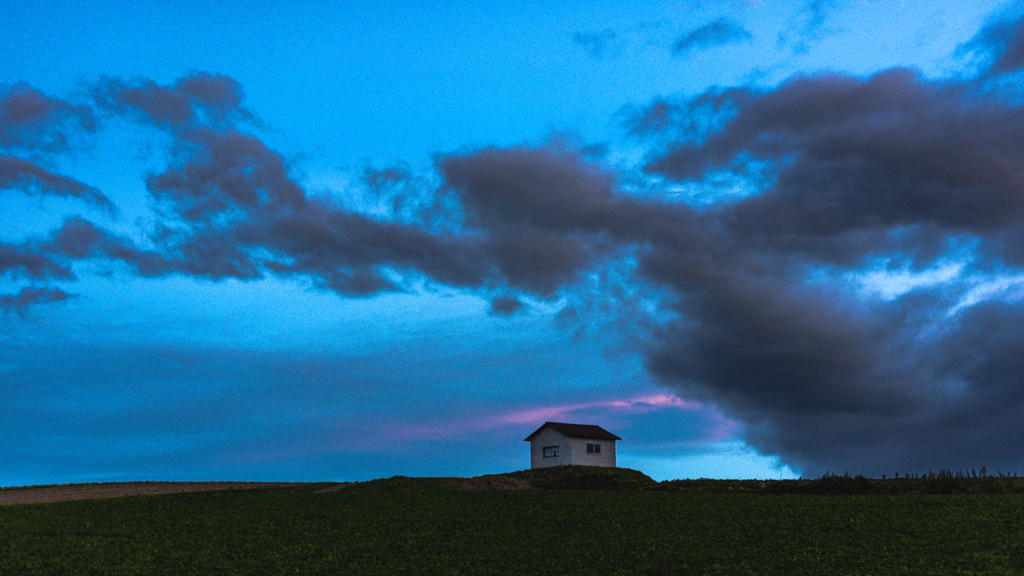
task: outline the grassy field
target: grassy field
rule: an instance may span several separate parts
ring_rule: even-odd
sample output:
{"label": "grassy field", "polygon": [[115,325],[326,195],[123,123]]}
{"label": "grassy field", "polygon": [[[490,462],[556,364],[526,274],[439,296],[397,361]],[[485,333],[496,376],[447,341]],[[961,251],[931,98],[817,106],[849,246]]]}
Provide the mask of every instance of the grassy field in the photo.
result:
{"label": "grassy field", "polygon": [[1024,574],[1024,494],[979,494],[827,495],[760,493],[737,490],[674,490],[636,489],[635,478],[624,477],[621,490],[540,489],[520,490],[455,489],[450,480],[397,478],[364,483],[329,492],[318,491],[322,486],[158,495],[0,507],[0,574],[729,574]]}

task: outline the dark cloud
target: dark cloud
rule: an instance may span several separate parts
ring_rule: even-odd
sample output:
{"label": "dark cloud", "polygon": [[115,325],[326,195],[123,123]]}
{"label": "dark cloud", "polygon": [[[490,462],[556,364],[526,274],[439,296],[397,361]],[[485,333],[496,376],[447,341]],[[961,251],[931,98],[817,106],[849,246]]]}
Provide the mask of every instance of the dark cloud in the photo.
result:
{"label": "dark cloud", "polygon": [[436,235],[413,226],[378,221],[339,209],[329,202],[311,202],[307,209],[266,222],[264,226],[242,227],[237,235],[241,240],[261,247],[271,252],[276,258],[267,262],[267,267],[280,274],[311,276],[317,284],[343,294],[360,295],[404,289],[386,270],[390,269],[422,274],[436,281],[460,287],[480,286],[487,280],[488,270],[476,241],[446,234]]}
{"label": "dark cloud", "polygon": [[[440,191],[400,166],[364,172],[365,186],[392,204],[388,213],[376,218],[339,204],[328,195],[312,196],[292,177],[290,162],[253,135],[240,131],[240,125],[256,122],[241,106],[241,90],[232,79],[200,73],[165,86],[146,80],[124,81],[105,77],[89,92],[99,108],[166,132],[172,139],[167,165],[146,175],[146,186],[161,219],[149,231],[143,245],[78,216],[70,218],[43,243],[32,241],[9,249],[7,270],[34,276],[67,274],[76,260],[98,260],[119,263],[143,277],[179,274],[211,279],[258,279],[268,274],[309,278],[315,285],[346,295],[365,295],[405,289],[418,278],[457,287],[478,288],[509,286],[548,298],[577,279],[577,275],[607,249],[599,237],[612,208],[613,180],[607,172],[582,160],[578,153],[553,149],[486,149],[468,154],[440,156],[437,165],[445,181]],[[19,169],[19,179],[34,178],[37,187],[48,186],[50,192],[82,196],[98,204],[107,200],[99,193],[15,158],[4,165]]]}
{"label": "dark cloud", "polygon": [[128,82],[115,78],[104,78],[93,86],[89,92],[100,109],[119,114],[130,114],[144,122],[165,128],[179,130],[199,126],[210,128],[215,127],[226,127],[240,121],[255,122],[254,116],[240,105],[244,97],[240,84],[228,76],[199,72],[177,80],[173,85],[163,86],[147,79],[138,79]]}
{"label": "dark cloud", "polygon": [[673,55],[684,56],[694,51],[729,44],[752,41],[753,35],[740,24],[727,18],[720,18],[707,24],[689,31],[678,38],[673,45],[672,50]]}
{"label": "dark cloud", "polygon": [[928,82],[911,70],[894,69],[866,79],[835,75],[798,78],[744,103],[724,125],[701,141],[676,144],[649,163],[645,170],[679,180],[702,179],[715,172],[749,175],[765,168],[771,185],[762,193],[726,208],[729,224],[749,238],[786,245],[838,263],[849,263],[892,245],[899,235],[903,240],[900,252],[917,245],[923,258],[934,257],[934,233],[950,239],[960,234],[982,235],[990,240],[984,248],[1008,262],[1020,263],[1021,252],[1013,241],[1021,216],[1020,143],[1024,137],[1024,113],[1018,106],[972,92],[969,86]]}
{"label": "dark cloud", "polygon": [[976,36],[960,47],[960,53],[972,52],[979,55],[983,61],[982,77],[988,77],[997,76],[1018,71],[1024,66],[1024,17],[995,20],[986,25]]}
{"label": "dark cloud", "polygon": [[505,316],[513,315],[523,309],[523,303],[518,299],[514,297],[504,296],[494,298],[491,302],[490,313],[494,315]]}
{"label": "dark cloud", "polygon": [[289,177],[289,166],[281,155],[268,148],[257,138],[230,130],[221,132],[194,130],[181,139],[176,163],[163,172],[147,177],[147,187],[160,206],[169,209],[178,217],[188,222],[208,224],[227,218],[254,217],[260,214],[280,214],[288,211],[301,210],[306,200],[304,190]]}
{"label": "dark cloud", "polygon": [[438,160],[438,167],[447,185],[457,192],[468,214],[469,224],[474,227],[491,228],[510,222],[536,228],[570,230],[605,218],[615,192],[615,182],[612,175],[595,164],[584,162],[576,152],[553,147],[543,148],[514,147],[505,149],[486,148],[468,154],[441,156]]}
{"label": "dark cloud", "polygon": [[[658,333],[648,361],[648,369],[689,396],[715,403],[748,425],[748,440],[766,452],[779,454],[806,474],[848,470],[875,475],[890,473],[891,464],[909,468],[981,466],[969,452],[942,454],[943,446],[906,445],[909,423],[933,420],[941,416],[933,410],[950,400],[955,379],[935,364],[931,356],[938,342],[929,332],[942,325],[942,315],[952,302],[934,297],[909,296],[894,302],[862,301],[836,281],[833,285],[809,285],[801,274],[765,271],[723,259],[710,271],[691,267],[687,257],[660,254],[669,266],[643,271],[653,279],[668,284],[681,298],[676,310],[681,319]],[[992,464],[1011,466],[1008,453]]]}
{"label": "dark cloud", "polygon": [[[256,150],[266,153],[247,156],[241,169],[238,155],[219,150],[211,156],[221,163],[210,165],[191,162],[150,178],[151,191],[168,218],[150,234],[151,248],[138,247],[132,240],[111,233],[80,217],[68,219],[43,245],[44,254],[62,261],[97,259],[123,263],[136,274],[146,277],[180,274],[211,279],[235,278],[246,280],[261,278],[268,272],[286,276],[307,276],[318,285],[350,296],[404,289],[388,275],[386,268],[419,272],[437,281],[458,286],[476,286],[484,283],[487,270],[472,243],[452,236],[438,236],[412,226],[379,221],[338,208],[326,198],[307,199],[303,191],[281,173],[280,157],[257,145]],[[227,142],[242,142],[241,150],[252,152],[253,143],[226,132]]]}
{"label": "dark cloud", "polygon": [[674,129],[687,120],[688,111],[685,107],[673,102],[669,102],[663,99],[659,99],[647,106],[626,106],[619,110],[619,115],[631,134],[641,136],[659,135]]}
{"label": "dark cloud", "polygon": [[20,245],[0,243],[0,274],[8,274],[14,278],[26,277],[38,280],[55,279],[70,279],[74,278],[70,268],[57,263],[40,251],[39,247],[30,242]]}
{"label": "dark cloud", "polygon": [[615,183],[608,173],[585,161],[577,154],[552,148],[536,149],[520,147],[508,149],[487,148],[470,154],[439,157],[438,167],[447,187],[455,191],[466,213],[467,228],[483,232],[485,250],[508,284],[545,296],[551,295],[561,286],[570,283],[597,258],[602,248],[596,235],[609,215]]}
{"label": "dark cloud", "polygon": [[657,140],[678,146],[684,143],[699,140],[711,131],[721,127],[730,114],[735,113],[737,106],[745,102],[755,94],[751,89],[741,87],[709,92],[684,102],[661,98],[656,99],[645,106],[632,105],[623,107],[618,111],[617,116],[628,135],[644,140]]}
{"label": "dark cloud", "polygon": [[[52,232],[46,242],[41,244],[41,249],[50,257],[67,262],[86,259],[98,259],[124,263],[135,273],[143,277],[160,277],[179,271],[188,271],[188,265],[180,261],[175,261],[156,251],[140,249],[130,239],[107,232],[86,219],[76,216],[66,220],[60,228]],[[210,277],[213,275],[195,273],[199,276]],[[222,278],[229,275],[224,274],[213,278]]]}
{"label": "dark cloud", "polygon": [[589,32],[579,32],[573,33],[572,38],[573,43],[583,49],[590,56],[597,59],[601,59],[615,55],[620,51],[620,47],[616,44],[617,36],[616,32],[610,29],[602,29],[604,30]]}
{"label": "dark cloud", "polygon": [[[1022,265],[1020,231],[1024,218],[1024,107],[967,83],[928,80],[913,71],[894,68],[865,79],[833,74],[793,78],[774,89],[733,99],[699,133],[676,139],[650,158],[645,171],[674,180],[700,182],[724,173],[740,179],[750,192],[746,199],[719,203],[704,213],[703,243],[690,242],[685,251],[660,242],[640,260],[641,275],[672,290],[678,299],[672,307],[680,319],[659,332],[648,360],[650,371],[694,396],[714,402],[748,424],[748,439],[765,452],[778,453],[808,474],[847,470],[875,475],[909,469],[977,467],[1016,469],[1022,439],[1007,428],[1019,414],[1019,403],[1006,400],[1024,393],[1024,382],[1014,379],[1015,341],[1024,341],[1024,332],[1010,320],[1024,313],[1019,301],[996,298],[959,309],[963,297],[991,270],[1017,275]],[[879,266],[920,270],[952,261],[963,263],[965,277],[930,288],[918,288],[892,300],[864,296],[853,278]],[[680,102],[674,109],[690,109],[693,102]]]}
{"label": "dark cloud", "polygon": [[0,91],[0,189],[17,189],[29,194],[64,196],[79,199],[114,213],[116,209],[109,199],[96,189],[66,176],[56,174],[40,166],[37,161],[20,157],[69,152],[82,137],[98,129],[91,108],[83,104],[73,105],[67,102],[49,97],[25,83],[19,83]]}
{"label": "dark cloud", "polygon": [[[1019,375],[1021,352],[1019,323],[1022,311],[1020,304],[989,302],[972,307],[943,327],[945,334],[930,338],[920,325],[902,336],[895,330],[881,334],[883,344],[897,347],[870,362],[833,381],[821,380],[819,388],[831,383],[851,394],[871,394],[871,389],[856,383],[863,376],[891,377],[901,365],[904,381],[893,380],[902,396],[890,396],[873,407],[870,396],[862,404],[827,401],[828,409],[812,408],[798,398],[772,398],[771,388],[748,396],[765,396],[751,412],[739,412],[751,425],[750,439],[761,447],[782,453],[788,460],[812,474],[829,469],[836,471],[853,469],[869,475],[913,471],[981,468],[1019,470],[1017,454],[1024,438],[1015,424],[1024,414]],[[871,349],[864,340],[851,342],[853,350]],[[913,338],[925,340],[914,347]],[[834,409],[847,403],[844,410]]]}
{"label": "dark cloud", "polygon": [[92,110],[84,104],[73,105],[67,102],[49,97],[25,83],[19,83],[0,91],[0,149],[40,152],[65,152],[81,134],[95,132],[97,125]]}
{"label": "dark cloud", "polygon": [[361,175],[361,180],[369,193],[369,199],[377,202],[379,207],[386,211],[388,219],[397,222],[420,225],[427,229],[438,231],[460,229],[462,216],[457,200],[449,194],[439,193],[430,175],[415,171],[406,163],[400,162],[393,165],[380,168],[369,165],[365,166]]}
{"label": "dark cloud", "polygon": [[116,213],[116,208],[112,202],[98,190],[66,176],[58,175],[46,170],[34,163],[17,157],[0,155],[0,189],[17,189],[29,194],[54,195],[79,199],[104,209],[111,213]]}
{"label": "dark cloud", "polygon": [[0,294],[0,310],[6,313],[16,313],[24,316],[29,307],[44,304],[61,302],[77,296],[56,288],[41,288],[25,287],[15,294]]}
{"label": "dark cloud", "polygon": [[621,257],[634,246],[662,242],[674,246],[693,242],[700,225],[692,208],[682,205],[669,205],[621,193],[612,173],[585,158],[582,152],[551,146],[537,148],[517,147],[503,149],[485,148],[467,154],[439,156],[437,167],[444,180],[445,189],[455,192],[465,216],[465,234],[480,238],[487,260],[496,267],[505,283],[543,297],[551,296],[564,287],[579,283],[582,274],[601,264]]}
{"label": "dark cloud", "polygon": [[[405,288],[396,271],[422,275],[432,280],[456,286],[482,286],[495,276],[479,242],[447,233],[433,233],[417,225],[375,219],[340,206],[328,197],[312,197],[291,177],[289,161],[254,136],[240,132],[237,124],[255,121],[241,106],[241,90],[231,78],[199,73],[164,87],[144,79],[126,83],[116,79],[104,78],[91,93],[102,108],[168,132],[174,142],[168,166],[146,176],[146,186],[162,219],[149,235],[147,248],[81,218],[72,218],[52,234],[46,246],[49,255],[67,260],[98,259],[120,262],[142,277],[181,274],[212,279],[232,278],[251,280],[271,273],[284,276],[306,276],[316,285],[348,295],[364,295]],[[396,179],[372,175],[367,179],[383,186]]]}
{"label": "dark cloud", "polygon": [[443,234],[434,234],[413,225],[377,220],[340,207],[327,197],[311,198],[290,176],[286,160],[255,138],[232,131],[200,132],[189,136],[191,146],[183,148],[177,161],[165,171],[147,178],[148,188],[160,206],[181,223],[177,233],[168,235],[160,242],[183,262],[184,269],[194,274],[246,278],[258,277],[263,269],[284,275],[309,275],[319,285],[345,294],[362,295],[403,288],[389,277],[385,267],[420,272],[440,282],[461,286],[483,283],[487,273],[474,242]]}

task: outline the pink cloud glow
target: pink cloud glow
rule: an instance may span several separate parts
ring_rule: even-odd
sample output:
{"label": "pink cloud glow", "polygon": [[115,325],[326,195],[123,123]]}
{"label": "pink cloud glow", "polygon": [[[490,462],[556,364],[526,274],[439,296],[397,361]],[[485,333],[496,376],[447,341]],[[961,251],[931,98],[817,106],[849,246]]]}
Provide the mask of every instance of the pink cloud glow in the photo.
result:
{"label": "pink cloud glow", "polygon": [[700,402],[684,400],[670,393],[659,393],[646,395],[627,399],[542,407],[518,411],[503,415],[494,419],[494,423],[499,425],[508,424],[520,424],[558,420],[579,411],[599,409],[609,409],[613,412],[631,414],[643,413],[661,409],[671,408],[687,410],[699,410],[704,407]]}
{"label": "pink cloud glow", "polygon": [[403,446],[422,441],[465,439],[498,429],[528,424],[538,425],[546,421],[599,421],[611,426],[625,417],[665,410],[703,411],[707,413],[713,425],[706,432],[703,441],[715,442],[734,438],[742,426],[722,414],[715,408],[696,401],[686,400],[665,391],[626,398],[519,409],[501,413],[466,414],[462,417],[455,416],[442,421],[424,422],[405,422],[378,418],[374,424],[347,423],[343,428],[351,432],[361,430],[355,437],[366,439],[365,442],[352,438],[352,434],[338,433],[335,439],[319,438],[313,443],[318,450],[361,451]]}

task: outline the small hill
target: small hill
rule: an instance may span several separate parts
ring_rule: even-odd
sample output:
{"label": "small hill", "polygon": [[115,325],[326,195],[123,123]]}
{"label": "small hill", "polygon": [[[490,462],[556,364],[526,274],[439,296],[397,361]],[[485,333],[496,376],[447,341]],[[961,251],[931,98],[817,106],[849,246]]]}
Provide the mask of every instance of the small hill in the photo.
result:
{"label": "small hill", "polygon": [[554,466],[486,476],[481,478],[496,477],[525,481],[533,488],[578,490],[643,490],[656,488],[658,483],[640,471],[626,468],[613,468],[594,466],[571,465],[569,466]]}
{"label": "small hill", "polygon": [[657,489],[659,484],[643,473],[634,469],[576,465],[531,469],[499,474],[491,474],[469,478],[451,477],[415,477],[397,476],[356,483],[352,487],[357,489],[390,490],[456,489],[487,490],[557,489],[568,490],[646,490]]}

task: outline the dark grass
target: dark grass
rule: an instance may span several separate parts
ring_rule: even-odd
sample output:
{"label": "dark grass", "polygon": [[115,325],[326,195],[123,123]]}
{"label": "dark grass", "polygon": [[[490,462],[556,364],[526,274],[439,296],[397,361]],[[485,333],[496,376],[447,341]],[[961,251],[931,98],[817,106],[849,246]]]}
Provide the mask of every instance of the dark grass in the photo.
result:
{"label": "dark grass", "polygon": [[944,470],[922,474],[896,474],[892,477],[872,478],[846,473],[841,475],[828,473],[816,479],[772,480],[731,480],[709,479],[676,480],[656,482],[641,472],[623,468],[607,468],[588,466],[560,466],[514,472],[492,476],[523,479],[538,488],[666,491],[673,492],[847,495],[1002,494],[1024,494],[1024,477],[1000,473],[988,474],[986,470],[954,471]]}
{"label": "dark grass", "polygon": [[643,490],[454,490],[442,479],[391,478],[330,492],[317,492],[317,486],[142,496],[0,507],[0,574],[707,574],[1024,574],[1024,494],[908,495],[829,495]]}

